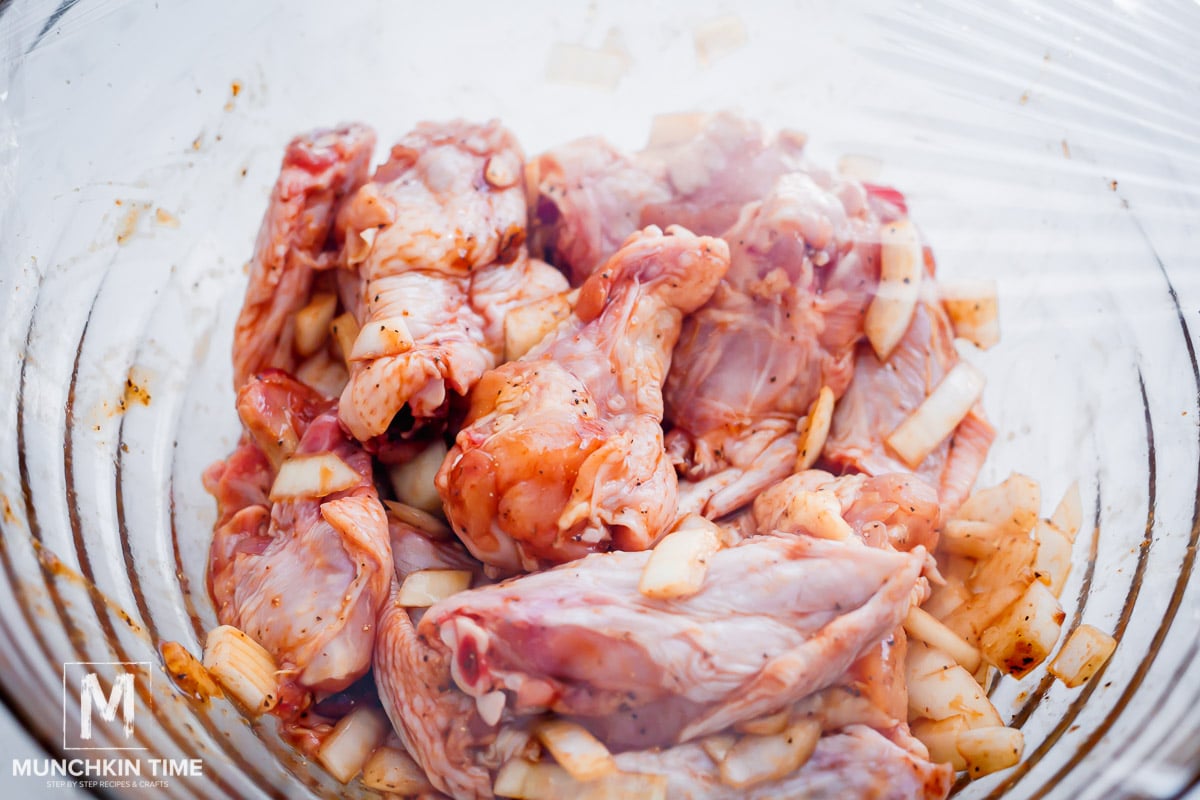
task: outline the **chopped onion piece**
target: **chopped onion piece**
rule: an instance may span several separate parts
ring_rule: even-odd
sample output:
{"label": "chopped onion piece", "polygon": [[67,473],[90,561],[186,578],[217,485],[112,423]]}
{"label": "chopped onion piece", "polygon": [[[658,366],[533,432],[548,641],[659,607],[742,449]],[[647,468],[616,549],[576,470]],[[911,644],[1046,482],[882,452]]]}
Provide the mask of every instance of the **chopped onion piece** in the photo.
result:
{"label": "chopped onion piece", "polygon": [[924,260],[920,239],[915,227],[909,219],[902,219],[885,226],[881,232],[881,265],[880,282],[875,296],[868,307],[864,320],[864,332],[880,361],[886,361],[906,331],[911,321],[919,294],[924,270]]}
{"label": "chopped onion piece", "polygon": [[385,739],[390,729],[389,722],[380,709],[366,707],[359,707],[340,719],[317,751],[316,760],[336,779],[345,785],[360,772],[371,754]]}
{"label": "chopped onion piece", "polygon": [[707,126],[712,115],[702,112],[676,112],[656,115],[652,118],[650,131],[646,148],[651,149],[657,147],[679,144],[693,139]]}
{"label": "chopped onion piece", "polygon": [[1082,506],[1078,481],[1074,481],[1067,490],[1051,517],[1050,522],[1072,542],[1080,529],[1082,518]]}
{"label": "chopped onion piece", "polygon": [[452,537],[452,531],[441,519],[421,509],[400,502],[385,500],[383,502],[390,516],[397,520],[426,534],[429,538],[437,540],[446,540]]}
{"label": "chopped onion piece", "polygon": [[493,787],[495,796],[523,800],[623,800],[636,797],[640,800],[666,800],[667,777],[662,775],[614,772],[589,782],[577,781],[559,765],[547,762],[531,762],[520,759],[514,759],[505,763],[497,773]]}
{"label": "chopped onion piece", "polygon": [[300,381],[317,390],[327,397],[339,397],[348,381],[348,372],[344,362],[338,357],[330,354],[328,350],[320,350],[313,355],[307,358],[297,367],[295,375]]}
{"label": "chopped onion piece", "polygon": [[223,625],[208,632],[203,659],[203,665],[224,690],[249,712],[257,714],[271,710],[278,702],[278,688],[277,665],[269,652],[243,632],[233,626]]}
{"label": "chopped onion piece", "polygon": [[955,520],[947,521],[939,533],[938,548],[941,552],[983,560],[991,557],[1000,546],[1000,541],[1004,533],[999,527],[990,522],[974,520]]}
{"label": "chopped onion piece", "polygon": [[981,635],[996,618],[1021,597],[1033,579],[1031,568],[1026,577],[976,593],[971,593],[968,599],[940,620],[967,642],[977,646]]}
{"label": "chopped onion piece", "polygon": [[737,723],[733,728],[741,733],[760,735],[773,735],[782,733],[787,727],[790,716],[790,709],[785,708],[773,714]]}
{"label": "chopped onion piece", "polygon": [[374,242],[380,229],[375,224],[361,230],[347,232],[346,240],[344,248],[347,266],[353,267],[366,260],[372,250]]}
{"label": "chopped onion piece", "polygon": [[978,668],[981,658],[979,651],[938,620],[920,608],[912,607],[902,625],[910,636],[923,642],[930,647],[940,650],[951,656],[957,663],[969,672],[973,672]]}
{"label": "chopped onion piece", "polygon": [[996,283],[992,280],[979,280],[969,282],[941,283],[939,287],[942,303],[953,325],[956,336],[963,338],[982,349],[988,349],[999,341],[998,301]]}
{"label": "chopped onion piece", "polygon": [[802,766],[813,753],[821,734],[821,726],[818,720],[806,719],[791,724],[780,734],[765,736],[747,735],[738,740],[726,754],[719,766],[722,783],[735,788],[744,788],[784,777]]}
{"label": "chopped onion piece", "polygon": [[981,650],[987,661],[1001,670],[1018,678],[1022,677],[1042,663],[1049,655],[1058,641],[1064,614],[1056,598],[1042,582],[1033,581],[1020,599],[990,623],[980,636]]}
{"label": "chopped onion piece", "polygon": [[1116,640],[1111,636],[1088,624],[1083,624],[1073,631],[1049,667],[1049,672],[1060,680],[1069,688],[1074,688],[1088,681],[1103,665],[1115,650]]}
{"label": "chopped onion piece", "polygon": [[701,746],[714,764],[719,765],[729,751],[737,741],[737,737],[732,734],[722,733],[707,736],[699,742]]}
{"label": "chopped onion piece", "polygon": [[315,294],[307,305],[296,312],[294,345],[298,353],[304,357],[310,356],[323,346],[329,335],[329,327],[335,315],[337,304],[337,294],[323,292]]}
{"label": "chopped onion piece", "polygon": [[1037,544],[1037,552],[1033,567],[1035,577],[1045,583],[1055,597],[1060,597],[1071,568],[1072,541],[1051,523],[1039,520],[1034,529],[1034,537]]}
{"label": "chopped onion piece", "polygon": [[1034,568],[1038,545],[1027,533],[1014,535],[1002,536],[998,541],[998,547],[989,558],[979,562],[968,581],[968,587],[975,593],[995,592],[1002,588],[1015,582],[1024,586],[1035,580]]}
{"label": "chopped onion piece", "polygon": [[337,343],[343,359],[348,363],[356,340],[359,334],[359,326],[354,316],[350,312],[345,312],[333,320],[330,324],[330,331]]}
{"label": "chopped onion piece", "polygon": [[610,91],[615,89],[627,67],[626,59],[617,53],[585,47],[580,45],[556,42],[551,47],[545,75],[551,81],[561,83],[577,84]]}
{"label": "chopped onion piece", "polygon": [[439,437],[410,461],[391,467],[389,471],[390,481],[399,501],[407,505],[429,512],[437,513],[442,511],[442,501],[433,482],[448,451],[445,442]]}
{"label": "chopped onion piece", "polygon": [[428,792],[433,788],[422,769],[404,750],[388,746],[383,746],[376,749],[363,766],[361,781],[366,787],[383,792],[407,796]]}
{"label": "chopped onion piece", "polygon": [[872,156],[852,153],[841,156],[837,163],[837,171],[841,175],[865,182],[872,182],[878,179],[883,167],[883,163],[879,158]]}
{"label": "chopped onion piece", "polygon": [[502,690],[495,690],[476,697],[477,710],[482,720],[489,726],[497,725],[503,714],[507,699]]}
{"label": "chopped onion piece", "polygon": [[320,498],[352,487],[360,483],[364,478],[334,453],[327,452],[318,454],[293,456],[282,464],[270,491],[269,499],[273,502],[302,497]]}
{"label": "chopped onion piece", "polygon": [[575,779],[581,781],[591,781],[616,771],[616,764],[607,747],[579,724],[560,719],[551,719],[539,723],[536,729],[536,735],[558,763]]}
{"label": "chopped onion piece", "polygon": [[855,532],[842,516],[841,502],[833,491],[826,489],[820,489],[815,491],[799,491],[789,499],[785,514],[788,524],[802,527],[810,534],[820,538],[843,541],[855,539]]}
{"label": "chopped onion piece", "polygon": [[1039,484],[1030,477],[1017,473],[1013,473],[999,485],[975,491],[959,508],[954,515],[954,519],[989,522],[999,527],[1006,533],[1025,535],[1032,531],[1037,521],[1041,503]]}
{"label": "chopped onion piece", "polygon": [[961,732],[957,740],[957,748],[966,763],[966,769],[972,778],[977,778],[1015,765],[1019,762],[1024,750],[1024,741],[1022,732],[1016,729],[1003,727],[983,729],[974,729]]}
{"label": "chopped onion piece", "polygon": [[350,360],[355,361],[368,360],[401,354],[411,349],[414,343],[406,321],[403,317],[393,317],[384,319],[371,321],[362,326],[351,348]]}
{"label": "chopped onion piece", "polygon": [[909,724],[912,735],[924,744],[929,752],[930,761],[937,763],[948,763],[956,772],[967,769],[966,761],[956,747],[959,735],[969,729],[964,718],[957,715],[942,720],[918,719]]}
{"label": "chopped onion piece", "polygon": [[645,565],[639,583],[639,591],[648,597],[663,599],[681,598],[693,595],[700,590],[707,572],[708,559],[720,548],[719,532],[716,525],[701,517],[693,515],[656,545]]}
{"label": "chopped onion piece", "polygon": [[969,728],[1002,726],[1003,722],[982,688],[968,671],[954,662],[950,656],[916,641],[909,641],[905,664],[905,673],[908,690],[908,705],[910,717],[924,717],[935,721],[961,715]]}
{"label": "chopped onion piece", "polygon": [[981,660],[980,664],[972,676],[978,684],[986,690],[989,686],[993,675],[997,670],[985,660]]}
{"label": "chopped onion piece", "polygon": [[518,306],[507,313],[504,319],[505,360],[517,360],[539,343],[572,313],[574,296],[578,296],[576,290],[556,294]]}
{"label": "chopped onion piece", "polygon": [[469,588],[473,577],[471,572],[466,570],[428,569],[413,572],[406,576],[399,590],[396,601],[399,605],[412,608],[422,608],[431,606],[440,601]]}
{"label": "chopped onion piece", "polygon": [[798,472],[810,469],[820,456],[828,436],[831,424],[835,402],[832,390],[827,386],[822,386],[807,415],[798,425],[799,439],[795,471]]}
{"label": "chopped onion piece", "polygon": [[701,65],[706,65],[743,47],[747,41],[746,29],[740,17],[731,15],[722,17],[697,25],[693,30],[696,55]]}
{"label": "chopped onion piece", "polygon": [[948,579],[946,584],[939,586],[933,586],[929,599],[922,605],[923,609],[939,620],[943,620],[951,613],[969,599],[971,594],[962,581]]}
{"label": "chopped onion piece", "polygon": [[983,374],[965,361],[960,361],[945,376],[929,396],[887,437],[886,442],[908,466],[914,469],[956,429],[982,395],[985,381]]}

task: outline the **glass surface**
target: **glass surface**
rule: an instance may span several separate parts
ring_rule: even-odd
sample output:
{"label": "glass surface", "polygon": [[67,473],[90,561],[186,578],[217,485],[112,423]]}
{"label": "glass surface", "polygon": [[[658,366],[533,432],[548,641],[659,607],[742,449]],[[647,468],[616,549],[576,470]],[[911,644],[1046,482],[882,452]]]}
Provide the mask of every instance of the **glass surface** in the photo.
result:
{"label": "glass surface", "polygon": [[171,778],[169,797],[358,796],[279,742],[272,719],[248,723],[224,700],[203,707],[176,692],[162,668],[157,644],[174,639],[198,654],[204,630],[216,621],[203,584],[214,506],[200,485],[200,471],[232,448],[238,431],[230,382],[229,344],[254,237],[286,141],[298,131],[348,120],[369,121],[386,144],[421,119],[500,117],[531,152],[593,132],[636,148],[658,112],[733,108],[765,123],[808,131],[812,155],[830,165],[847,155],[902,190],[946,277],[995,277],[1000,287],[1002,343],[976,360],[989,376],[984,405],[1000,434],[979,483],[987,485],[1018,469],[1042,481],[1046,511],[1073,479],[1082,484],[1085,522],[1063,599],[1067,631],[1084,621],[1117,634],[1121,644],[1101,675],[1072,691],[1037,671],[1020,683],[1006,678],[992,692],[998,709],[1026,732],[1022,765],[964,787],[962,798],[1178,797],[1193,783],[1200,756],[1200,580],[1196,580],[1198,433],[1196,331],[1200,324],[1200,5],[1177,1],[967,3],[951,0],[904,3],[563,2],[541,7],[477,2],[161,2],[12,0],[0,5],[0,275],[0,697],[52,753],[78,714],[78,696],[63,697],[63,662],[151,662],[134,735],[145,756],[204,759],[203,777]]}

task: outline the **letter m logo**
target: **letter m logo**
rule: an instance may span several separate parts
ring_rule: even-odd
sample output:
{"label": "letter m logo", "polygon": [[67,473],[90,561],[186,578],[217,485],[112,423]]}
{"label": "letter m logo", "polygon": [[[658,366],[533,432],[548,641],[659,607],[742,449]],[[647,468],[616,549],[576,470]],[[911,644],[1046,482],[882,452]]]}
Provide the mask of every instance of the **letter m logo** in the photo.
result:
{"label": "letter m logo", "polygon": [[135,718],[139,688],[149,690],[152,672],[150,662],[69,662],[64,664],[63,681],[63,716],[64,750],[111,750],[144,749],[135,738]]}
{"label": "letter m logo", "polygon": [[80,739],[89,740],[93,739],[92,715],[96,709],[104,721],[111,723],[115,720],[119,703],[122,711],[124,737],[129,740],[134,734],[135,697],[134,674],[126,672],[117,675],[112,685],[111,693],[105,698],[97,673],[92,672],[85,674],[81,682],[81,708]]}

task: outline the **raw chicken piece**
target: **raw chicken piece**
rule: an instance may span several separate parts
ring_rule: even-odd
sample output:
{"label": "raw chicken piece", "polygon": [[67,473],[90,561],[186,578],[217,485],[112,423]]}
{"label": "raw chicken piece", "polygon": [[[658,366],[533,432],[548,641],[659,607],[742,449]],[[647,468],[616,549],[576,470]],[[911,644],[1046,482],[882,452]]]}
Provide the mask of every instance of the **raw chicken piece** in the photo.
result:
{"label": "raw chicken piece", "polygon": [[686,479],[680,487],[680,510],[718,517],[731,512],[792,471],[796,447],[795,426],[825,384],[839,397],[849,383],[854,364],[854,344],[862,337],[862,319],[878,282],[879,227],[903,214],[903,198],[891,190],[829,175],[804,160],[804,136],[788,131],[768,138],[759,126],[727,113],[702,118],[698,131],[625,157],[599,139],[582,140],[539,157],[531,170],[537,186],[531,242],[535,252],[543,254],[578,282],[589,274],[623,234],[638,225],[680,223],[700,233],[723,236],[732,248],[730,272],[709,303],[685,322],[665,392],[669,452]]}
{"label": "raw chicken piece", "polygon": [[391,598],[385,605],[378,620],[373,667],[374,680],[386,713],[409,753],[417,760],[436,787],[456,798],[491,798],[492,771],[526,745],[529,738],[524,725],[506,722],[499,730],[484,723],[477,714],[475,701],[453,686],[448,656],[417,635],[410,611],[398,605],[395,598],[401,581],[411,572],[422,569],[471,569],[476,572],[480,566],[455,541],[434,541],[399,520],[390,519],[396,575]]}
{"label": "raw chicken piece", "polygon": [[641,209],[650,203],[668,199],[665,170],[622,153],[602,138],[592,137],[572,142],[541,155],[529,164],[528,171],[537,195],[530,210],[530,251],[558,265],[566,273],[573,285],[579,285],[601,264],[617,250],[627,237],[640,228]]}
{"label": "raw chicken piece", "polygon": [[336,266],[338,244],[333,230],[336,212],[342,199],[366,182],[375,141],[374,132],[366,126],[352,125],[334,130],[320,130],[295,138],[288,146],[255,247],[244,304],[236,324],[233,349],[234,387],[239,389],[256,372],[272,367],[294,372],[297,367],[297,354],[293,348],[294,314],[309,301],[314,272]]}
{"label": "raw chicken piece", "polygon": [[460,543],[451,539],[437,540],[408,524],[396,519],[389,513],[388,520],[391,548],[396,576],[402,577],[419,570],[432,569],[467,570],[476,573],[476,581],[482,580],[482,565],[470,555]]}
{"label": "raw chicken piece", "polygon": [[659,744],[683,741],[717,731],[739,721],[771,713],[836,682],[854,660],[890,633],[903,619],[926,554],[919,548],[908,554],[798,536],[758,536],[711,556],[703,588],[690,598],[654,600],[638,592],[638,580],[650,553],[615,552],[593,555],[568,565],[455,595],[430,608],[421,621],[420,632],[427,640],[449,652],[454,680],[463,691],[484,703],[494,702],[491,693],[503,689],[514,713],[530,713],[545,709],[593,719],[612,728],[608,715],[634,715],[641,719],[640,741]]}
{"label": "raw chicken piece", "polygon": [[259,554],[268,542],[271,505],[268,495],[279,463],[294,451],[301,437],[316,416],[329,408],[329,404],[308,387],[279,370],[271,369],[250,378],[238,392],[236,405],[245,430],[237,448],[229,458],[211,465],[204,473],[204,487],[218,502],[218,514],[208,573],[209,591],[218,609],[230,602],[236,581],[232,563],[239,552]]}
{"label": "raw chicken piece", "polygon": [[481,745],[481,733],[490,730],[479,718],[473,699],[458,691],[450,680],[448,658],[443,652],[431,647],[416,633],[408,610],[395,602],[396,585],[378,620],[378,635],[375,643],[373,669],[376,685],[386,713],[409,754],[419,763],[434,786],[458,800],[492,798],[490,772],[480,763],[476,752]]}
{"label": "raw chicken piece", "polygon": [[836,496],[840,504],[842,516],[865,543],[873,547],[885,547],[908,551],[920,546],[930,553],[936,547],[939,512],[937,491],[921,478],[910,473],[889,473],[876,476],[852,475],[837,477],[820,470],[808,470],[793,475],[765,491],[754,500],[753,509],[759,533],[778,532],[798,533],[806,531],[791,519],[790,505],[799,494],[807,492],[830,491]]}
{"label": "raw chicken piece", "polygon": [[522,155],[513,136],[495,122],[482,125],[455,122],[444,124],[424,123],[393,147],[390,160],[344,205],[337,224],[347,232],[343,259],[363,276],[362,302],[355,304],[362,330],[355,344],[350,379],[341,397],[341,418],[354,437],[365,442],[386,433],[402,408],[408,407],[393,435],[402,435],[445,414],[449,391],[464,395],[503,352],[503,316],[508,308],[565,289],[565,281],[549,265],[524,257],[525,203],[522,182]]}
{"label": "raw chicken piece", "polygon": [[796,456],[796,423],[809,409],[823,385],[829,387],[836,398],[844,392],[852,375],[855,343],[862,337],[862,320],[878,280],[880,213],[857,182],[834,180],[816,171],[785,174],[762,202],[750,204],[725,238],[731,243],[731,268],[710,302],[686,321],[665,390],[667,417],[674,427],[668,437],[668,447],[687,480],[681,491],[683,509],[717,518],[743,505],[768,486],[791,474]]}
{"label": "raw chicken piece", "polygon": [[692,136],[649,146],[641,155],[642,159],[660,163],[667,176],[669,191],[666,200],[652,200],[642,207],[642,224],[679,224],[706,235],[722,235],[737,221],[745,204],[762,199],[781,175],[807,169],[804,158],[805,135],[788,129],[769,136],[759,124],[727,111],[701,117]]}
{"label": "raw chicken piece", "polygon": [[851,725],[841,733],[822,736],[809,760],[797,771],[781,779],[744,788],[732,788],[722,783],[717,767],[702,747],[695,744],[684,744],[661,751],[626,752],[616,755],[617,768],[629,772],[666,775],[669,779],[667,795],[671,800],[776,800],[780,798],[803,798],[807,800],[941,800],[949,794],[954,771],[946,764],[935,765],[899,747],[871,728]]}
{"label": "raw chicken piece", "polygon": [[[919,477],[908,473],[891,473],[878,476],[852,475],[837,477],[821,470],[808,470],[793,475],[765,491],[754,501],[753,510],[759,532],[810,533],[795,515],[794,500],[803,493],[822,491],[833,493],[840,505],[840,514],[863,543],[872,547],[906,551],[919,547],[931,554],[938,541],[939,509],[936,490]],[[899,626],[892,634],[866,653],[842,676],[839,683],[878,708],[895,722],[879,729],[903,747],[910,748],[915,744],[906,725],[907,694],[903,670],[907,641],[903,628]],[[915,601],[924,599],[928,583],[923,579],[917,582]],[[936,563],[930,554],[924,567],[928,573],[936,574]]]}
{"label": "raw chicken piece", "polygon": [[264,517],[269,516],[269,504],[268,495],[273,476],[273,471],[269,461],[249,434],[243,434],[234,452],[225,460],[216,462],[206,469],[202,478],[205,490],[217,500],[218,516],[215,528],[224,526],[241,512],[255,508],[262,509]]}
{"label": "raw chicken piece", "polygon": [[531,162],[529,172],[536,196],[531,209],[531,250],[565,270],[574,286],[582,283],[633,232],[648,225],[681,225],[701,235],[721,235],[734,223],[744,205],[765,195],[777,177],[801,166],[804,137],[789,130],[768,138],[759,125],[726,112],[698,118],[698,127],[689,134],[627,156],[599,137],[582,139],[544,153]]}
{"label": "raw chicken piece", "polygon": [[249,378],[239,391],[237,397],[238,414],[247,432],[270,461],[273,468],[277,469],[280,463],[294,452],[303,434],[316,417],[333,407],[333,402],[281,370],[267,369]]}
{"label": "raw chicken piece", "polygon": [[[342,433],[334,409],[315,418],[302,433],[295,454],[334,453],[362,477],[358,485],[323,498],[306,498],[278,501],[270,510],[270,524],[249,530],[231,525],[237,517],[217,530],[213,540],[209,582],[220,622],[243,630],[272,653],[280,667],[298,684],[313,690],[340,691],[365,673],[370,665],[375,619],[391,582],[393,572],[386,519],[373,484],[371,458]],[[261,524],[265,509],[257,505],[259,520]]]}
{"label": "raw chicken piece", "polygon": [[583,286],[574,314],[525,357],[488,372],[475,388],[467,418],[435,481],[449,520],[474,556],[509,573],[562,562],[607,549],[641,550],[652,544],[675,518],[675,473],[663,450],[661,390],[683,315],[704,303],[728,265],[726,244],[676,228],[665,234],[651,227],[631,237],[618,253]]}
{"label": "raw chicken piece", "polygon": [[[907,465],[893,454],[883,441],[918,407],[958,360],[951,324],[941,305],[927,295],[918,302],[912,322],[886,363],[880,362],[868,344],[859,345],[855,358],[854,378],[836,408],[823,457],[838,469],[851,469],[871,475],[910,471]],[[943,516],[952,513],[968,495],[993,439],[994,431],[977,406],[959,425],[954,435],[929,454],[914,472],[937,488]]]}

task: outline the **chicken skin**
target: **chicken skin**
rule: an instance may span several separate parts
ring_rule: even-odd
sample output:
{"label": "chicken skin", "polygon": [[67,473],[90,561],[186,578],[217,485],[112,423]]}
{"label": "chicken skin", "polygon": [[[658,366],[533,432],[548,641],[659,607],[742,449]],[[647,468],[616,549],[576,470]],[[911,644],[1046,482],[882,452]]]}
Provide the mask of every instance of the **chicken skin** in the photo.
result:
{"label": "chicken skin", "polygon": [[728,249],[722,241],[693,235],[679,228],[666,232],[651,228],[634,235],[582,288],[574,313],[527,355],[485,374],[474,391],[467,417],[435,480],[450,523],[478,559],[509,573],[562,562],[608,549],[639,550],[650,546],[675,519],[675,473],[663,450],[661,391],[683,316],[705,302],[728,266]]}

